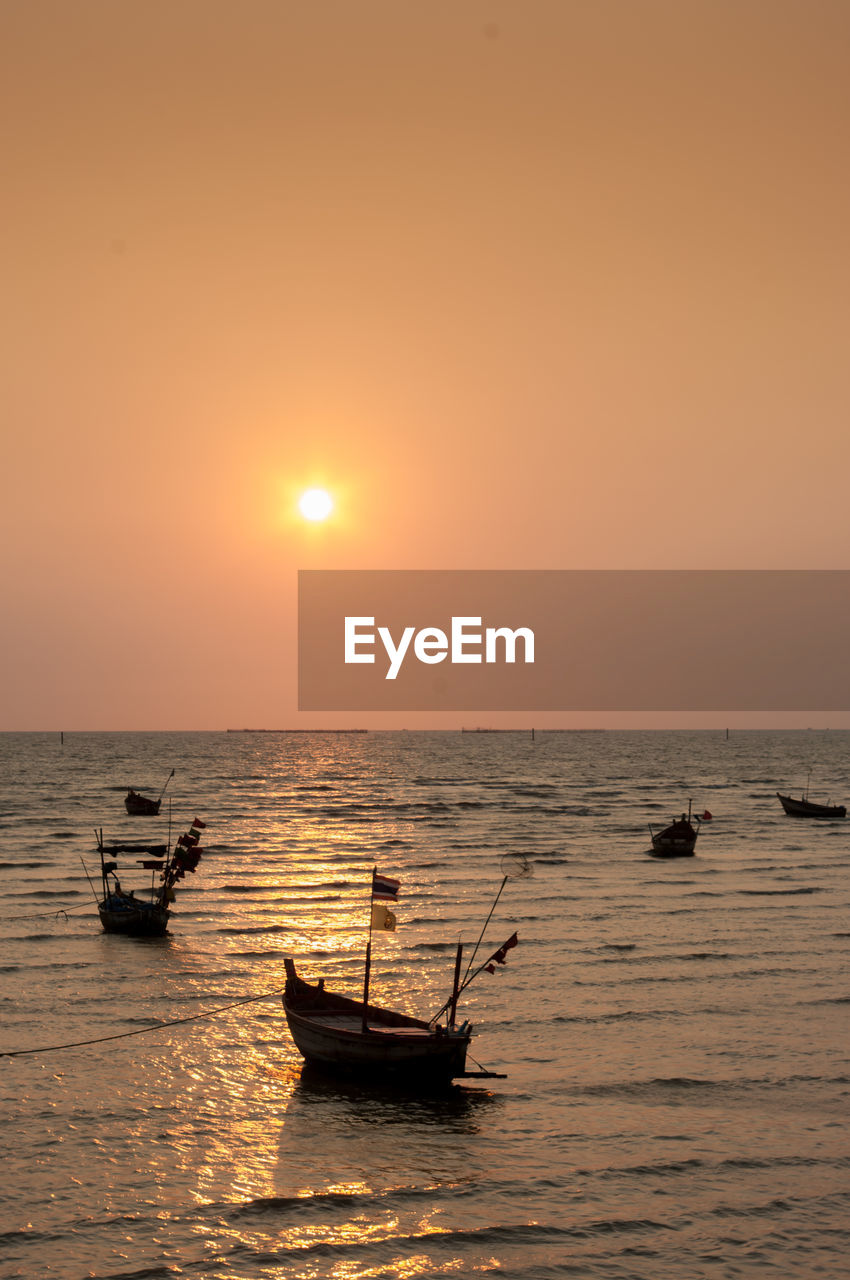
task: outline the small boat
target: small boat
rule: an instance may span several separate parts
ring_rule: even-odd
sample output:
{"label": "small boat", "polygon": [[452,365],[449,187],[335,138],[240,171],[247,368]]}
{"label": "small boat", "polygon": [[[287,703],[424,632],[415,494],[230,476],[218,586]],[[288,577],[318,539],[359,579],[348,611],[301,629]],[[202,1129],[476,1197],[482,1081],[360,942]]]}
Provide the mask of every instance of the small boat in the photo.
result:
{"label": "small boat", "polygon": [[105,863],[103,897],[97,907],[104,932],[123,934],[136,937],[159,937],[165,935],[170,915],[167,905],[157,889],[142,891],[144,896],[136,896],[135,891],[124,892],[116,876],[111,883],[106,879],[116,864]]}
{"label": "small boat", "polygon": [[[399,883],[373,870],[363,1000],[358,1000],[327,991],[321,978],[314,986],[299,977],[293,958],[285,957],[286,982],[282,1002],[292,1039],[308,1066],[352,1078],[379,1083],[413,1084],[419,1087],[447,1085],[457,1078],[505,1078],[499,1072],[466,1070],[466,1058],[473,1030],[467,1021],[456,1027],[456,1011],[459,994],[483,969],[493,973],[495,964],[504,964],[507,951],[518,944],[516,933],[472,974],[459,979],[463,945],[457,947],[452,994],[435,1016],[428,1021],[375,1005],[369,999],[372,929],[395,929],[396,918],[383,904],[396,901]],[[445,1025],[438,1021],[445,1014]]]}
{"label": "small boat", "polygon": [[842,805],[836,806],[821,804],[809,801],[806,793],[798,800],[778,792],[776,793],[786,815],[797,817],[828,818],[841,819],[846,818],[846,807]]}
{"label": "small boat", "polygon": [[460,1028],[436,1026],[422,1020],[326,991],[322,980],[316,985],[310,985],[298,976],[293,958],[285,957],[286,983],[282,1004],[293,1041],[308,1064],[352,1075],[365,1074],[448,1083],[451,1079],[471,1075],[466,1070],[466,1055],[472,1034],[470,1024],[464,1023]]}
{"label": "small boat", "polygon": [[[651,840],[651,855],[657,857],[674,857],[693,856],[701,822],[712,820],[712,815],[706,810],[702,817],[697,815],[692,818],[692,801],[690,801],[687,817],[683,812],[679,819],[673,821],[669,826],[658,832],[654,832],[650,824],[649,829]],[[695,820],[698,826],[692,825]]]}
{"label": "small boat", "polygon": [[[98,912],[104,932],[137,937],[159,937],[165,935],[170,917],[170,904],[174,902],[176,881],[183,878],[187,871],[194,873],[204,851],[199,847],[200,832],[207,825],[196,818],[188,831],[178,839],[172,851],[166,844],[144,844],[128,843],[104,844],[102,832],[96,833],[101,862],[102,896],[98,901]],[[151,885],[139,890],[122,888],[117,873],[140,867],[151,872]],[[127,854],[144,856],[135,858],[136,868],[120,868],[114,857]],[[159,883],[154,879],[159,871]]]}
{"label": "small boat", "polygon": [[698,834],[698,829],[693,826],[691,821],[683,814],[681,818],[675,821],[669,826],[656,834],[650,829],[653,856],[664,857],[694,856]]}
{"label": "small boat", "polygon": [[124,801],[127,814],[131,816],[154,816],[159,815],[161,800],[148,797],[129,789]]}
{"label": "small boat", "polygon": [[124,801],[126,811],[129,816],[155,816],[159,814],[163,796],[169,781],[174,775],[174,769],[172,769],[160,793],[159,797],[155,799],[141,794],[130,787]]}

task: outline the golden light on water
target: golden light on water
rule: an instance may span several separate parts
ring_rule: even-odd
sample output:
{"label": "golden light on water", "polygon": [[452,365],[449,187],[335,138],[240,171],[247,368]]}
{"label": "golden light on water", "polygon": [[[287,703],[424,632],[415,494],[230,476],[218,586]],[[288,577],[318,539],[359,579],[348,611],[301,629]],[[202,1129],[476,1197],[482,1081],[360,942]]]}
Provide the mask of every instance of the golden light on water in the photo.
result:
{"label": "golden light on water", "polygon": [[325,521],[332,512],[334,504],[330,495],[326,490],[319,488],[312,488],[305,491],[301,496],[298,502],[299,511],[305,519],[315,522]]}

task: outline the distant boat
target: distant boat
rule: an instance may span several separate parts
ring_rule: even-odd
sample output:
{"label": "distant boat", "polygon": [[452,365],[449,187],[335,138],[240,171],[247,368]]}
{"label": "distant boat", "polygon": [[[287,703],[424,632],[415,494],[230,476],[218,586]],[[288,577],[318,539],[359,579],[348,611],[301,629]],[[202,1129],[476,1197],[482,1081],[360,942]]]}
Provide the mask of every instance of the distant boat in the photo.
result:
{"label": "distant boat", "polygon": [[[175,882],[184,877],[187,871],[194,873],[204,851],[199,847],[200,832],[207,825],[196,818],[188,831],[178,839],[172,852],[166,844],[144,844],[128,843],[104,844],[102,832],[96,833],[101,862],[102,896],[98,902],[98,912],[104,932],[137,937],[163,936],[166,932],[170,916],[170,905],[175,899]],[[139,890],[122,888],[117,871],[134,870],[140,867],[152,872],[150,885]],[[114,858],[123,854],[145,855],[135,859],[136,867],[120,868]],[[154,882],[159,871],[159,883]]]}
{"label": "distant boat", "polygon": [[842,805],[836,806],[821,804],[809,801],[806,794],[798,800],[786,795],[776,792],[784,811],[787,815],[797,817],[828,818],[846,818],[846,807]]}
{"label": "distant boat", "polygon": [[160,813],[161,799],[153,799],[140,794],[130,788],[124,800],[127,814],[131,816],[154,816]]}
{"label": "distant boat", "polygon": [[155,816],[159,814],[163,796],[169,782],[175,771],[172,769],[160,793],[159,797],[155,799],[143,795],[130,788],[127,793],[124,802],[127,814],[131,816]]}
{"label": "distant boat", "polygon": [[689,819],[683,814],[681,819],[674,821],[670,826],[655,834],[650,826],[650,832],[653,856],[664,857],[693,856],[698,835],[698,828],[694,827]]}
{"label": "distant boat", "polygon": [[[282,1002],[292,1039],[308,1065],[338,1074],[368,1081],[414,1084],[418,1087],[444,1085],[457,1078],[505,1078],[497,1072],[466,1070],[466,1057],[473,1030],[467,1021],[456,1027],[456,1009],[459,994],[484,968],[493,973],[495,964],[504,964],[507,951],[518,944],[516,933],[470,976],[459,979],[463,945],[457,947],[452,994],[436,1016],[427,1021],[370,1003],[369,990],[372,928],[395,929],[395,917],[390,913],[387,922],[383,902],[397,900],[398,882],[378,874],[373,871],[363,1001],[326,991],[323,980],[312,986],[298,975],[293,958],[285,957],[286,982]],[[438,1019],[445,1014],[445,1025],[438,1024]]]}
{"label": "distant boat", "polygon": [[702,815],[694,818],[698,826],[693,826],[692,813],[692,801],[689,801],[688,817],[683,813],[679,819],[674,821],[667,827],[657,833],[649,826],[652,847],[650,851],[654,857],[672,857],[693,856],[701,823],[712,821],[712,815],[706,810]]}

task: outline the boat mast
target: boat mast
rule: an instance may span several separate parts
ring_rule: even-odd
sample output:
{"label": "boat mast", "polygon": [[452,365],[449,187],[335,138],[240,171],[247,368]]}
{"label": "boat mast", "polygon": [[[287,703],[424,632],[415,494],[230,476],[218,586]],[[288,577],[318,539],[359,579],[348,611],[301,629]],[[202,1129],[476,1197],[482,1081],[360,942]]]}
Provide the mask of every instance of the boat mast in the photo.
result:
{"label": "boat mast", "polygon": [[483,925],[479,936],[467,965],[461,989],[466,984],[466,980],[484,936],[488,924],[498,903],[500,897],[507,882],[510,877],[505,874],[486,919]]}
{"label": "boat mast", "polygon": [[454,971],[453,986],[449,1009],[449,1015],[448,1024],[450,1028],[454,1028],[456,1021],[456,1011],[457,1003],[460,991],[460,971],[463,949],[463,944],[460,940],[458,943]]}
{"label": "boat mast", "polygon": [[449,1025],[454,1027],[457,1002],[460,994],[476,975],[469,976],[471,968],[484,936],[485,931],[507,882],[510,876],[505,874],[482,928],[468,963],[462,980],[460,980],[460,970],[463,948],[463,944],[459,941],[456,959],[452,993],[439,1010],[429,1021],[432,1023],[437,1021],[447,1009],[450,1010]]}
{"label": "boat mast", "polygon": [[378,868],[374,866],[370,886],[369,922],[364,974],[363,1006],[362,1021],[362,1030],[365,1034],[367,1028],[367,1018],[371,961],[371,947],[375,876]]}
{"label": "boat mast", "polygon": [[103,832],[101,827],[95,834],[97,838],[100,857],[102,880],[103,899],[104,903],[109,895],[109,889],[105,861],[103,843]]}
{"label": "boat mast", "polygon": [[175,771],[173,767],[165,782],[160,793],[157,803],[160,804],[166,789],[171,778],[175,775]]}

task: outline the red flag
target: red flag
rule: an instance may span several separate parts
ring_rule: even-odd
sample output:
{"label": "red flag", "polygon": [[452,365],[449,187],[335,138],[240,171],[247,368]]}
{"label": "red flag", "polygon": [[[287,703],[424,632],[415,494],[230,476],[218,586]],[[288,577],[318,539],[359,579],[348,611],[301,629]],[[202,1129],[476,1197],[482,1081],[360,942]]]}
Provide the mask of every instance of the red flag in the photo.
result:
{"label": "red flag", "polygon": [[702,822],[707,822],[712,821],[713,815],[706,809],[701,817]]}
{"label": "red flag", "polygon": [[515,932],[489,959],[484,966],[489,973],[495,973],[495,964],[505,965],[507,952],[518,945],[518,934]]}
{"label": "red flag", "polygon": [[205,829],[207,824],[206,824],[197,818],[195,818],[190,826],[201,829]]}
{"label": "red flag", "polygon": [[174,852],[173,859],[174,864],[183,870],[195,871],[200,860],[201,854],[201,850],[193,850],[191,851],[179,849]]}

